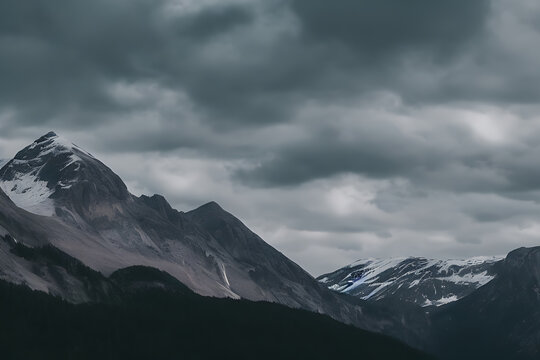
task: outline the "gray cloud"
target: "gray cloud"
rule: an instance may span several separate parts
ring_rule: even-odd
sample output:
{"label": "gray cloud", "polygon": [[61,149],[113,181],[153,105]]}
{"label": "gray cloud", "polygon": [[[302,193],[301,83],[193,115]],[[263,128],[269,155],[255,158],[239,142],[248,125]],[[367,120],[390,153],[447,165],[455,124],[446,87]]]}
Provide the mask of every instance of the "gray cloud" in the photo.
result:
{"label": "gray cloud", "polygon": [[323,0],[292,0],[292,8],[302,21],[304,33],[309,39],[316,42],[323,41],[338,42],[354,49],[363,58],[378,58],[382,56],[395,55],[396,52],[425,50],[436,53],[440,52],[446,56],[475,37],[482,29],[489,12],[490,2],[486,0],[476,1],[459,0],[450,2],[442,1],[416,0],[405,2],[394,0],[371,1],[365,0],[346,0],[329,3]]}
{"label": "gray cloud", "polygon": [[210,200],[217,200],[279,248],[316,274],[363,256],[411,255],[454,256],[501,253],[520,245],[533,244],[538,237],[540,130],[540,76],[537,69],[540,58],[540,7],[535,0],[506,1],[502,0],[404,1],[241,0],[213,1],[164,0],[106,1],[62,0],[51,2],[5,0],[0,3],[0,158],[8,157],[46,131],[53,129],[89,149],[117,171],[135,193],[162,193],[183,211]]}
{"label": "gray cloud", "polygon": [[104,115],[125,111],[122,105],[109,96],[106,87],[115,82],[135,83],[148,80],[181,90],[190,72],[189,62],[195,62],[189,55],[202,43],[252,20],[249,9],[235,5],[216,6],[185,15],[181,14],[174,16],[167,13],[166,1],[141,1],[116,1],[113,5],[108,2],[62,1],[55,4],[7,1],[0,4],[0,70],[3,81],[0,87],[4,106],[10,106],[22,113],[19,119],[28,123],[48,121],[53,122],[59,117],[64,117],[63,123],[71,123],[75,126],[87,125],[89,116],[94,116],[92,122],[99,122]]}
{"label": "gray cloud", "polygon": [[[1,4],[0,47],[0,74],[4,80],[0,88],[3,104],[21,113],[17,121],[30,125],[37,120],[78,128],[103,121],[135,109],[143,110],[154,105],[143,101],[126,104],[110,96],[109,88],[120,82],[136,87],[141,83],[152,83],[164,90],[183,93],[200,115],[199,119],[221,130],[247,126],[256,127],[289,122],[306,101],[333,101],[378,91],[391,91],[413,103],[500,99],[529,102],[540,94],[533,60],[516,68],[508,43],[501,43],[501,30],[519,38],[519,31],[535,31],[535,17],[529,17],[523,28],[508,20],[501,20],[497,12],[501,6],[488,1],[455,1],[451,2],[418,0],[406,5],[394,0],[378,2],[366,1],[311,2],[301,0],[261,2],[232,2],[196,7],[164,0],[151,2],[139,0],[110,2],[63,1],[56,4],[7,1]],[[173,114],[179,123],[186,114],[180,110]],[[523,16],[521,8],[517,6],[512,16]]]}
{"label": "gray cloud", "polygon": [[174,31],[178,34],[179,38],[188,38],[197,41],[203,40],[223,33],[229,31],[237,26],[247,24],[253,20],[248,8],[238,5],[224,6],[218,6],[210,8],[184,20],[174,24]]}

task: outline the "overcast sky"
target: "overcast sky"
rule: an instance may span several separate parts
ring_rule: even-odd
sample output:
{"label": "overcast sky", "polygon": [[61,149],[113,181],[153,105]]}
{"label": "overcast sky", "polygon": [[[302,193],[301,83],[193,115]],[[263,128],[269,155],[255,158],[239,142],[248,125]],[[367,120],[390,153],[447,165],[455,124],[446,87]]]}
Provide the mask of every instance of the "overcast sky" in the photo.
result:
{"label": "overcast sky", "polygon": [[51,129],[93,153],[121,176],[135,195],[161,193],[178,209],[186,211],[214,199],[270,243],[316,276],[361,258],[399,256],[457,257],[503,254],[516,247],[540,245],[540,3],[536,0],[77,0],[38,1],[2,0],[0,4],[0,158],[11,158],[15,152]]}

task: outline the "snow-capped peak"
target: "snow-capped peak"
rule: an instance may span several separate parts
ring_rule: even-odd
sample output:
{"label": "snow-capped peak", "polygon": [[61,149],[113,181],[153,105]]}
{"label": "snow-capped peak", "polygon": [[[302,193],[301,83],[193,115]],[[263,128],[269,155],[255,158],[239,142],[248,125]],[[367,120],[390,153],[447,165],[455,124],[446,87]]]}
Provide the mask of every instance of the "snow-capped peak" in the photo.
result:
{"label": "snow-capped peak", "polygon": [[54,202],[51,197],[57,189],[69,189],[78,179],[78,172],[81,168],[82,158],[88,157],[93,159],[92,155],[53,132],[49,132],[18,152],[14,158],[6,163],[4,167],[0,167],[0,187],[16,205],[28,211],[39,215],[50,216],[54,214]]}
{"label": "snow-capped peak", "polygon": [[56,133],[51,131],[38,139],[24,150],[33,150],[37,148],[40,150],[37,154],[27,151],[23,153],[20,160],[23,160],[29,156],[36,158],[42,157],[52,153],[57,154],[68,153],[75,161],[81,159],[75,153],[81,153],[87,156],[93,157],[92,155],[66,139],[57,135]]}
{"label": "snow-capped peak", "polygon": [[74,210],[78,212],[90,211],[90,207],[102,202],[121,201],[130,199],[130,194],[122,180],[109,168],[90,154],[76,145],[53,132],[49,132],[38,139],[17,153],[0,171],[0,186],[16,205],[36,214],[49,215],[56,213],[56,208]]}

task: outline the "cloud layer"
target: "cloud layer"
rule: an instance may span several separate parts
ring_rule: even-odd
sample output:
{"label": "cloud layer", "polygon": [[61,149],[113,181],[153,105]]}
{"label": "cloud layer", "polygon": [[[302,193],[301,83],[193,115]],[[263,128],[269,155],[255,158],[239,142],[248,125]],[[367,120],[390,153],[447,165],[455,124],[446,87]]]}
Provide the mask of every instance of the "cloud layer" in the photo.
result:
{"label": "cloud layer", "polygon": [[89,149],[120,174],[134,193],[163,193],[181,211],[215,199],[285,253],[316,275],[361,257],[418,255],[452,257],[503,253],[515,247],[537,244],[540,231],[540,166],[539,73],[540,5],[531,0],[432,1],[364,0],[226,0],[91,1],[67,0],[52,2],[6,0],[0,3],[0,157],[6,157],[51,128]]}

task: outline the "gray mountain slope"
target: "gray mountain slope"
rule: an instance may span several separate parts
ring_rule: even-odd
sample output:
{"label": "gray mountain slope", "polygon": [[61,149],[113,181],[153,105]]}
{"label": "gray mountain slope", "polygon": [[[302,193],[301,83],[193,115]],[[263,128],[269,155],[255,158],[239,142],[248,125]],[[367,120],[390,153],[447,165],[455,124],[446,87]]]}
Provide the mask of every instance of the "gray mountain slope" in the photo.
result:
{"label": "gray mountain slope", "polygon": [[0,278],[21,285],[26,285],[31,288],[46,292],[52,295],[61,297],[73,303],[96,302],[111,302],[117,299],[121,291],[100,273],[92,270],[74,258],[49,245],[31,248],[20,243],[7,234],[0,232],[0,274]]}
{"label": "gray mountain slope", "polygon": [[[407,324],[400,312],[390,307],[372,308],[369,304],[336,294],[328,290],[297,265],[266,243],[237,219],[213,202],[187,213],[174,210],[163,197],[158,195],[137,197],[130,194],[121,179],[102,163],[90,154],[50,132],[19,152],[14,158],[0,169],[0,224],[7,235],[28,247],[35,248],[51,246],[107,276],[120,269],[136,265],[150,266],[165,271],[201,295],[269,301],[327,314],[338,320],[371,330],[393,335],[415,345],[419,343],[417,334],[407,329]],[[71,293],[62,294],[62,288],[41,271],[23,271],[31,266],[4,248],[0,274],[2,278],[42,290],[47,289],[68,299],[78,298]],[[411,321],[423,321],[423,313],[419,313]],[[8,191],[15,204],[2,190]]]}

